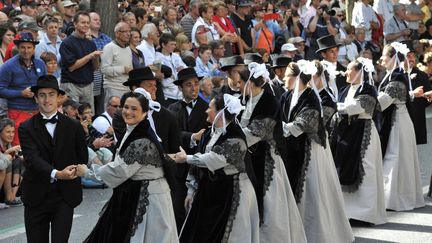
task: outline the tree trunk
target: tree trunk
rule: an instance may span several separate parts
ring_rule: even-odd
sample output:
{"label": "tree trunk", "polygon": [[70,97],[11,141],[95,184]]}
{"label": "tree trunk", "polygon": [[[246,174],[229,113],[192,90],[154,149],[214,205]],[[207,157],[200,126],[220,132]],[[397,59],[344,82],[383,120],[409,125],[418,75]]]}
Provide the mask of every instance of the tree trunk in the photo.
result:
{"label": "tree trunk", "polygon": [[99,14],[101,19],[101,32],[105,33],[106,34],[112,38],[114,37],[114,28],[118,21],[118,1],[116,0],[92,0],[90,5],[92,10],[93,10]]}

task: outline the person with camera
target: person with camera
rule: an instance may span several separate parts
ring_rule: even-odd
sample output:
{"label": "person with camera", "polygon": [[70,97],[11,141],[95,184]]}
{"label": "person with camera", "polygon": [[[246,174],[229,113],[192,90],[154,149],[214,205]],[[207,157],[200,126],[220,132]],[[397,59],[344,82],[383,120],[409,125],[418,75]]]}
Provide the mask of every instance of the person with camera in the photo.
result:
{"label": "person with camera", "polygon": [[21,180],[21,176],[22,168],[23,164],[21,147],[19,145],[15,146],[11,144],[14,137],[15,131],[15,122],[8,118],[6,118],[0,121],[0,189],[2,185],[5,193],[5,203],[0,203],[0,209],[6,208],[10,206],[18,206],[22,205],[20,198],[16,197],[17,193]]}
{"label": "person with camera", "polygon": [[397,4],[393,5],[394,16],[390,19],[385,22],[384,29],[384,34],[386,43],[389,44],[393,42],[400,42],[405,40],[409,40],[412,33],[412,31],[408,26],[407,22],[405,21],[406,17],[406,10],[405,5],[401,4]]}
{"label": "person with camera", "polygon": [[85,133],[85,138],[88,149],[89,155],[89,163],[104,164],[111,161],[114,150],[113,130],[108,130],[103,134],[99,132],[93,127],[92,122],[92,115],[93,115],[91,107],[89,103],[82,103],[78,108],[78,116]]}
{"label": "person with camera", "polygon": [[[307,32],[310,36],[310,46],[307,52],[306,57],[307,60],[318,59],[319,57],[316,52],[319,48],[318,47],[317,39],[323,36],[332,35],[337,35],[339,27],[339,21],[334,17],[336,13],[332,10],[325,4],[320,4],[316,11],[316,15],[311,19],[307,28]],[[311,6],[315,7],[315,1],[313,1]]]}
{"label": "person with camera", "polygon": [[372,39],[372,30],[378,29],[380,25],[376,14],[374,10],[370,4],[369,6],[369,1],[367,0],[361,0],[363,1],[356,2],[353,9],[352,14],[352,20],[351,24],[356,28],[360,28],[361,27],[365,28],[366,32],[365,40],[367,41],[371,41]]}

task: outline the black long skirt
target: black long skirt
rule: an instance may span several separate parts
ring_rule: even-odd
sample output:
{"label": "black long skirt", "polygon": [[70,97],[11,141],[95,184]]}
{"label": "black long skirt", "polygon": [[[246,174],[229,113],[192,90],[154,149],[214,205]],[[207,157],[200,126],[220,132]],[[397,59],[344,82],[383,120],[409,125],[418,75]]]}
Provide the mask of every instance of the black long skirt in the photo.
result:
{"label": "black long skirt", "polygon": [[83,241],[86,243],[124,243],[129,242],[132,234],[132,226],[135,218],[138,201],[140,194],[140,190],[142,185],[142,181],[134,181],[129,179],[116,188],[113,189],[113,194],[108,203],[103,208],[99,219],[95,227],[88,237]]}

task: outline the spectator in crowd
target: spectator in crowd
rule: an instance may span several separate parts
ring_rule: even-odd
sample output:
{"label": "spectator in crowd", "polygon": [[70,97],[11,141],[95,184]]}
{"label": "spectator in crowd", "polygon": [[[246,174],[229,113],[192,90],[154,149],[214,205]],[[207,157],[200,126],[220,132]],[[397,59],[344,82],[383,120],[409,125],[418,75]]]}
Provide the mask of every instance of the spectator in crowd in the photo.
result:
{"label": "spectator in crowd", "polygon": [[289,39],[288,38],[288,43],[290,43],[294,44],[295,48],[297,48],[296,54],[293,59],[294,62],[298,62],[297,61],[305,58],[305,41],[302,37],[296,36],[298,37],[293,37]]}
{"label": "spectator in crowd", "polygon": [[249,14],[250,14],[253,3],[248,0],[238,0],[240,1],[236,1],[236,7],[235,12],[234,12],[230,15],[230,19],[239,31],[241,38],[241,42],[242,46],[245,51],[250,50],[253,46],[252,30],[253,26],[251,18]]}
{"label": "spectator in crowd", "polygon": [[45,13],[52,13],[53,11],[53,5],[56,3],[51,3],[51,0],[39,0],[37,10],[39,15]]}
{"label": "spectator in crowd", "polygon": [[372,42],[373,41],[366,41],[365,38],[365,32],[366,32],[364,28],[356,28],[355,31],[355,38],[353,42],[356,46],[357,48],[357,52],[359,53],[365,50],[370,50],[374,56],[373,55],[373,60],[378,60],[380,56],[380,47]]}
{"label": "spectator in crowd", "polygon": [[426,30],[423,34],[420,35],[420,39],[432,39],[432,19],[429,19],[429,20],[425,22],[425,26]]}
{"label": "spectator in crowd", "polygon": [[[100,15],[95,12],[89,12],[90,20],[90,31],[91,39],[96,46],[97,50],[102,50],[106,45],[112,41],[110,37],[104,33],[100,32],[101,26]],[[94,70],[93,75],[93,90],[94,100],[95,114],[97,115],[102,113],[104,109],[104,99],[105,99],[103,87],[103,75],[99,66],[98,68]]]}
{"label": "spectator in crowd", "polygon": [[191,37],[192,35],[192,42],[194,47],[198,48],[202,44],[208,45],[210,41],[214,40],[218,40],[220,39],[224,42],[229,41],[232,35],[228,33],[224,36],[220,36],[215,25],[212,21],[213,15],[213,7],[208,3],[202,3],[199,7],[199,14],[200,16],[193,27]]}
{"label": "spectator in crowd", "polygon": [[131,27],[127,23],[123,22],[119,22],[115,27],[115,40],[105,46],[101,58],[101,70],[104,75],[105,105],[108,101],[108,97],[115,96],[121,97],[125,93],[129,90],[121,84],[127,79],[129,71],[133,69],[132,58],[132,51],[128,45],[130,40],[130,33]]}
{"label": "spectator in crowd", "polygon": [[161,51],[156,53],[156,60],[161,60],[161,64],[168,66],[172,71],[172,76],[162,80],[163,91],[166,102],[170,104],[182,99],[182,94],[177,86],[173,83],[177,78],[177,73],[182,69],[187,67],[178,54],[173,53],[176,47],[176,43],[175,38],[172,34],[164,33],[160,38],[159,42],[160,42]]}
{"label": "spectator in crowd", "polygon": [[179,54],[183,60],[185,56],[195,56],[193,52],[192,51],[193,47],[192,44],[188,38],[185,34],[181,33],[176,36],[176,53]]}
{"label": "spectator in crowd", "polygon": [[0,209],[5,207],[5,205],[9,206],[18,206],[22,205],[21,199],[17,197],[17,194],[20,184],[22,178],[21,175],[23,171],[23,161],[21,149],[20,145],[12,146],[12,143],[16,129],[15,122],[8,118],[6,118],[0,121],[0,164],[7,166],[2,168],[3,172],[3,179],[0,171],[0,189],[2,185],[5,193],[5,204],[0,204]]}
{"label": "spectator in crowd", "polygon": [[113,134],[112,121],[115,112],[119,109],[120,103],[120,97],[116,96],[110,96],[108,100],[105,110],[105,112],[100,115],[93,121],[92,125],[98,132],[102,134],[106,134],[107,133],[112,135]]}
{"label": "spectator in crowd", "polygon": [[6,55],[6,51],[11,42],[12,44],[17,31],[10,25],[6,23],[5,23],[1,25],[0,26],[0,35],[1,41],[0,54],[1,56],[0,61],[0,65],[2,65],[3,64],[5,60],[4,60]]}
{"label": "spectator in crowd", "polygon": [[373,2],[373,8],[378,15],[386,22],[391,19],[394,15],[393,2],[392,0],[377,0]]}
{"label": "spectator in crowd", "polygon": [[143,53],[145,61],[146,64],[149,65],[153,64],[156,58],[156,52],[155,45],[158,45],[159,41],[159,36],[160,36],[157,28],[155,24],[151,23],[147,23],[143,28],[142,32],[141,30],[143,40],[142,38],[141,44],[137,46],[137,49],[141,51]]}
{"label": "spectator in crowd", "polygon": [[206,103],[210,103],[212,97],[213,89],[213,85],[212,80],[210,77],[206,77],[200,80],[199,89],[199,97],[205,101]]}
{"label": "spectator in crowd", "polygon": [[419,37],[419,33],[418,28],[419,30],[419,24],[423,19],[425,15],[422,11],[420,6],[416,4],[416,0],[409,0],[410,2],[411,3],[406,5],[406,20],[408,24],[409,30],[410,28],[413,32],[411,38],[414,39],[418,39]]}
{"label": "spectator in crowd", "polygon": [[63,30],[62,28],[61,32],[67,35],[70,35],[74,30],[74,17],[76,14],[77,3],[74,2],[69,0],[66,0],[62,2],[63,4],[64,13],[63,14]]}
{"label": "spectator in crowd", "polygon": [[147,11],[141,8],[135,8],[133,11],[134,14],[136,19],[136,28],[138,28],[141,32],[145,24],[147,24],[148,20]]}
{"label": "spectator in crowd", "polygon": [[224,2],[220,1],[213,5],[214,12],[214,16],[212,18],[214,24],[220,36],[225,36],[228,32],[231,36],[230,41],[225,42],[225,55],[228,56],[235,55],[239,55],[244,53],[243,48],[241,44],[240,39],[237,34],[236,30],[228,14],[227,6]]}
{"label": "spectator in crowd", "polygon": [[317,5],[317,0],[313,0],[311,8],[316,8],[316,13],[312,19],[307,27],[307,31],[311,36],[310,41],[310,45],[305,58],[309,60],[316,59],[319,57],[316,53],[318,46],[317,39],[323,36],[332,35],[334,36],[337,35],[339,27],[339,23],[337,19],[330,15],[329,8],[326,4],[319,5],[319,0]]}
{"label": "spectator in crowd", "polygon": [[372,6],[369,5],[369,1],[367,0],[362,0],[354,4],[354,8],[352,12],[352,19],[351,24],[356,28],[363,27],[366,31],[365,40],[367,41],[371,41],[372,39],[372,30],[375,29],[379,28],[379,21],[375,12],[372,7]]}
{"label": "spectator in crowd", "polygon": [[175,38],[175,36],[183,31],[182,27],[177,23],[177,10],[175,7],[171,6],[166,6],[164,9],[163,13],[163,17],[165,21],[165,25],[166,27],[165,32],[168,33],[172,34]]}
{"label": "spectator in crowd", "polygon": [[[59,31],[58,20],[54,18],[48,18],[44,23],[45,33],[43,34],[39,44],[36,46],[35,55],[36,58],[40,58],[42,53],[45,52],[50,52],[55,54],[56,56],[57,61],[58,65],[61,63],[60,46],[62,42],[60,37],[59,36]],[[60,65],[59,67],[56,72],[56,73],[50,75],[54,75],[58,80],[60,77]]]}
{"label": "spectator in crowd", "polygon": [[431,18],[431,16],[432,2],[429,0],[425,0],[420,3],[421,11],[423,12],[424,16],[424,18],[422,20],[424,23]]}
{"label": "spectator in crowd", "polygon": [[409,28],[408,24],[405,22],[406,16],[406,9],[404,5],[399,3],[393,5],[394,15],[391,19],[386,20],[384,27],[384,34],[386,43],[397,42],[403,41],[409,39],[412,33],[412,32]]}
{"label": "spectator in crowd", "polygon": [[285,43],[281,48],[281,54],[286,56],[292,59],[294,59],[296,54],[298,50],[299,49],[295,47],[294,44],[289,43]]}
{"label": "spectator in crowd", "polygon": [[0,24],[6,24],[9,20],[8,16],[4,13],[5,12],[0,11]]}
{"label": "spectator in crowd", "polygon": [[[3,65],[6,52],[6,50],[8,47],[10,43],[12,43],[16,34],[16,30],[10,25],[6,23],[4,23],[0,25],[0,36],[1,40],[0,51],[1,58],[0,59],[0,66]],[[7,116],[7,100],[2,98],[0,98],[0,119],[6,118]]]}
{"label": "spectator in crowd", "polygon": [[137,27],[137,21],[134,13],[132,12],[126,12],[122,17],[122,21],[128,24],[129,24],[130,27]]}
{"label": "spectator in crowd", "polygon": [[[50,52],[43,52],[40,56],[40,58],[45,64],[48,76],[49,75],[54,75],[58,70],[58,66],[57,57],[54,53]],[[60,81],[59,78],[60,77],[56,77],[58,81]]]}
{"label": "spectator in crowd", "polygon": [[143,67],[145,66],[145,58],[142,52],[138,49],[137,48],[138,45],[140,45],[142,37],[140,30],[137,28],[131,28],[129,46],[131,50],[132,56],[132,65],[133,69]]}
{"label": "spectator in crowd", "polygon": [[[19,39],[21,34],[27,32],[32,34],[34,40],[38,40],[38,31],[40,31],[40,28],[35,21],[21,21],[18,25],[18,33],[19,34],[15,35],[15,39]],[[16,54],[18,53],[18,51],[16,47],[14,42],[10,42],[6,50],[4,61],[8,60]]]}
{"label": "spectator in crowd", "polygon": [[[268,54],[273,53],[275,44],[276,35],[283,35],[287,33],[288,29],[286,25],[283,21],[282,15],[281,17],[280,15],[276,22],[272,20],[264,20],[265,12],[269,10],[264,7],[269,5],[273,9],[274,6],[270,4],[265,5],[259,4],[254,7],[252,14],[256,17],[252,21],[254,26],[255,36],[254,42],[252,42],[256,44],[252,46],[255,48],[260,49],[262,48],[266,50]],[[273,11],[271,8],[271,12],[273,13]]]}
{"label": "spectator in crowd", "polygon": [[73,119],[78,119],[78,108],[80,105],[79,103],[71,99],[67,99],[62,105],[62,108],[63,114]]}
{"label": "spectator in crowd", "polygon": [[37,15],[38,15],[37,6],[38,8],[38,2],[34,0],[21,0],[20,3],[20,7],[23,15],[29,16],[35,20]]}
{"label": "spectator in crowd", "polygon": [[93,84],[93,71],[98,68],[100,64],[100,56],[103,52],[97,49],[95,44],[87,38],[89,32],[90,18],[89,14],[85,12],[78,12],[74,17],[75,32],[66,38],[60,46],[60,53],[62,57],[61,68],[61,86],[70,98],[81,103],[85,102],[94,105]]}
{"label": "spectator in crowd", "polygon": [[[103,148],[111,148],[114,142],[111,132],[113,131],[109,130],[105,133],[100,133],[93,127],[92,122],[93,113],[92,110],[91,105],[87,103],[82,103],[78,108],[78,114],[79,120],[84,130],[86,143],[88,147],[95,152]],[[107,155],[103,157],[109,157],[108,151],[104,150],[101,153]],[[94,160],[94,155],[93,158]]]}
{"label": "spectator in crowd", "polygon": [[216,74],[219,68],[220,68],[218,64],[214,64],[210,63],[210,61],[212,54],[211,47],[208,45],[200,45],[199,50],[199,55],[196,60],[196,64],[195,69],[196,72],[199,77],[210,77],[216,76]]}
{"label": "spectator in crowd", "polygon": [[191,40],[192,39],[191,34],[192,33],[192,29],[199,16],[199,7],[200,1],[198,0],[191,0],[189,3],[189,12],[183,17],[179,23],[180,24],[189,40]]}
{"label": "spectator in crowd", "polygon": [[[209,62],[212,64],[218,64],[220,67],[220,59],[224,57],[225,55],[225,45],[219,40],[215,40],[217,41],[212,41],[211,40],[210,45],[212,52],[212,54]],[[222,74],[221,76],[223,76]]]}
{"label": "spectator in crowd", "polygon": [[[45,64],[41,60],[34,58],[35,47],[39,42],[33,39],[33,34],[24,32],[21,35],[19,40],[13,40],[18,49],[18,54],[9,60],[0,67],[0,98],[6,98],[8,102],[8,117],[14,120],[17,127],[24,121],[37,113],[37,106],[33,98],[34,94],[30,89],[30,86],[36,84],[36,80],[41,76],[46,74]],[[15,134],[13,145],[18,145],[19,143],[18,134]]]}
{"label": "spectator in crowd", "polygon": [[345,34],[341,42],[342,45],[339,49],[338,58],[338,60],[343,66],[347,67],[350,62],[355,60],[358,56],[358,52],[356,44],[353,42],[355,39],[355,29],[352,25],[348,25],[343,28],[340,29],[344,29]]}

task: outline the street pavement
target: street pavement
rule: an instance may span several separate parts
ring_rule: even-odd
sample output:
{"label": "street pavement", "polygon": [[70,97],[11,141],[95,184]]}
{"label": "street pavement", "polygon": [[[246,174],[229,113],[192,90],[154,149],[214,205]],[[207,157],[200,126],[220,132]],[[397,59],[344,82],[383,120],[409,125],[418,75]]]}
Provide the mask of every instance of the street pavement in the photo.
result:
{"label": "street pavement", "polygon": [[[386,243],[390,242],[413,243],[432,243],[432,198],[425,198],[426,206],[415,210],[402,212],[396,212],[388,211],[387,223],[379,226],[371,226],[357,222],[353,223],[353,231],[356,239],[354,243]],[[74,218],[70,240],[71,243],[78,243],[82,242],[92,229],[96,223],[101,209],[111,195],[112,189],[84,189],[84,195],[83,202],[75,209]],[[0,210],[0,243],[21,243],[26,242],[25,230],[23,216],[24,209],[22,206],[4,210]],[[430,175],[432,171],[432,134],[432,108],[428,108],[427,113],[427,119],[429,131],[428,136],[429,145],[424,145],[418,146],[419,158],[421,162],[422,174],[423,192],[426,195],[429,184]]]}

